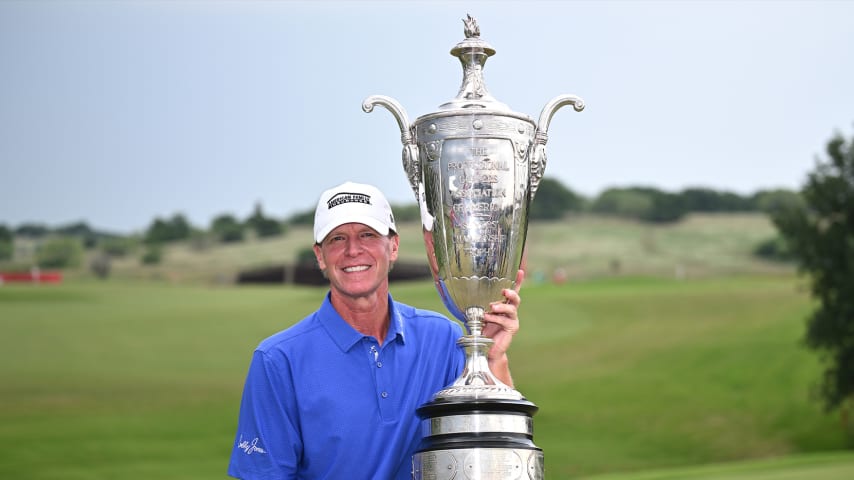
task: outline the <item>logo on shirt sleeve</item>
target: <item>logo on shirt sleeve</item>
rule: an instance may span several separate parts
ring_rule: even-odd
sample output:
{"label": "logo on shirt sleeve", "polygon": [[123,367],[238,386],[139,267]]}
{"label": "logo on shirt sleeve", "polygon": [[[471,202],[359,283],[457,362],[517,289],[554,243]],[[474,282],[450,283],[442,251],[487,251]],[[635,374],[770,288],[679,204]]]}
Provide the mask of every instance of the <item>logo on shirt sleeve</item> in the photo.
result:
{"label": "logo on shirt sleeve", "polygon": [[250,455],[254,453],[264,454],[268,453],[259,445],[260,440],[257,436],[253,440],[249,441],[243,439],[243,435],[241,434],[238,441],[237,448],[243,451],[246,455]]}

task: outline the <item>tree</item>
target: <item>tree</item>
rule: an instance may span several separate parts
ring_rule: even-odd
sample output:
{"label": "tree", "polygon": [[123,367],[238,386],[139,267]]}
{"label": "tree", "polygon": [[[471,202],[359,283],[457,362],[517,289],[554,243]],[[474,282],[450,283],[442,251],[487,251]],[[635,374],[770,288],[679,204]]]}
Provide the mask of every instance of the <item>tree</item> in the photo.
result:
{"label": "tree", "polygon": [[619,188],[609,188],[600,194],[593,203],[591,208],[593,212],[597,213],[630,218],[640,218],[648,212],[652,207],[652,198],[647,194],[639,192],[633,189]]}
{"label": "tree", "polygon": [[80,222],[73,223],[53,229],[54,234],[62,236],[73,236],[81,239],[85,248],[90,249],[96,247],[98,240],[98,232],[94,231],[89,225],[82,221]]}
{"label": "tree", "polygon": [[675,222],[683,218],[686,212],[681,195],[651,189],[648,193],[652,199],[652,208],[647,212],[641,216],[641,220],[659,223]]}
{"label": "tree", "polygon": [[[392,210],[397,224],[409,222],[421,222],[420,211],[420,206],[414,202],[413,203],[392,205]],[[312,221],[313,223],[313,216]]]}
{"label": "tree", "polygon": [[682,195],[662,191],[658,189],[649,187],[629,187],[627,188],[611,188],[604,191],[594,202],[592,206],[593,212],[613,215],[630,218],[638,219],[643,221],[661,223],[678,221],[685,215],[686,211]]}
{"label": "tree", "polygon": [[233,216],[229,214],[223,214],[216,217],[212,222],[210,230],[221,242],[225,243],[238,242],[243,241],[244,237],[244,232],[243,227],[239,221]]}
{"label": "tree", "polygon": [[186,239],[190,237],[191,229],[190,224],[182,214],[176,213],[171,219],[163,220],[156,217],[152,224],[147,230],[143,241],[147,244],[156,244]]}
{"label": "tree", "polygon": [[253,213],[245,222],[247,228],[254,230],[258,237],[267,237],[279,235],[283,234],[283,229],[282,224],[274,219],[265,216],[260,203],[256,203]]}
{"label": "tree", "polygon": [[772,190],[760,190],[753,195],[752,202],[755,209],[770,214],[772,214],[781,209],[806,207],[806,206],[799,192],[785,189],[776,189]]}
{"label": "tree", "polygon": [[692,212],[728,212],[747,211],[752,210],[754,206],[750,198],[743,197],[735,193],[723,191],[723,192],[707,188],[696,187],[684,189],[680,194],[685,211]]}
{"label": "tree", "polygon": [[4,260],[8,260],[12,258],[13,254],[14,236],[12,232],[9,228],[4,225],[0,224],[0,261]]}
{"label": "tree", "polygon": [[29,223],[30,224],[23,224],[16,228],[15,233],[20,236],[32,238],[40,238],[47,235],[51,232],[45,225]]}
{"label": "tree", "polygon": [[297,226],[309,226],[313,225],[314,220],[315,210],[311,209],[295,213],[287,219],[287,224]]}
{"label": "tree", "polygon": [[839,407],[847,400],[854,399],[854,138],[848,142],[838,133],[828,142],[826,150],[829,160],[818,161],[801,192],[805,205],[790,204],[776,210],[772,215],[773,221],[785,239],[789,250],[803,272],[809,275],[812,294],[820,303],[809,317],[805,339],[807,345],[821,354],[826,363],[820,390],[826,409],[831,410]]}
{"label": "tree", "polygon": [[533,201],[530,207],[529,218],[534,220],[538,219],[553,220],[562,218],[568,211],[578,211],[582,210],[584,202],[583,198],[566,187],[557,180],[546,177],[541,180]]}

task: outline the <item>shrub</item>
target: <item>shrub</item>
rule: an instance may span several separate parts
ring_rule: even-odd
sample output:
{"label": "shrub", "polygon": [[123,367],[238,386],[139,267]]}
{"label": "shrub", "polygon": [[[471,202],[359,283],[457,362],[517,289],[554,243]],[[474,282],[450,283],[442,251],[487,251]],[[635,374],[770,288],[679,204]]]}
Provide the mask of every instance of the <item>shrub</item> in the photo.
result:
{"label": "shrub", "polygon": [[784,239],[779,236],[775,236],[775,237],[767,239],[759,243],[754,249],[753,254],[763,259],[773,261],[787,262],[793,259]]}
{"label": "shrub", "polygon": [[144,265],[155,265],[160,263],[162,259],[162,248],[158,245],[148,245],[140,258],[141,263]]}
{"label": "shrub", "polygon": [[317,259],[315,254],[313,248],[309,247],[305,247],[298,251],[296,260],[298,264],[304,265],[309,264],[316,265]]}
{"label": "shrub", "polygon": [[70,268],[79,266],[82,257],[83,249],[81,242],[78,238],[70,237],[54,237],[49,239],[39,246],[36,253],[37,264],[43,268]]}
{"label": "shrub", "polygon": [[0,261],[11,260],[14,252],[14,247],[12,243],[8,242],[0,242]]}
{"label": "shrub", "polygon": [[131,238],[113,237],[103,237],[99,242],[100,249],[105,254],[111,257],[123,257],[129,254],[134,249],[134,242]]}
{"label": "shrub", "polygon": [[109,275],[111,267],[111,263],[110,256],[102,252],[94,256],[90,263],[90,271],[96,276],[101,279],[106,279]]}

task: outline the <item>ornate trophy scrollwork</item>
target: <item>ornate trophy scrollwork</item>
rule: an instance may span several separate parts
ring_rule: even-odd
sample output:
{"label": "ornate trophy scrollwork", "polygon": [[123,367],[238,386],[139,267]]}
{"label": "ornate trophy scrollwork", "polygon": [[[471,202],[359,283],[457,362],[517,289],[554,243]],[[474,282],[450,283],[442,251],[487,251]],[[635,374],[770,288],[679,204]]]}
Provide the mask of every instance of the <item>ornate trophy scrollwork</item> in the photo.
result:
{"label": "ornate trophy scrollwork", "polygon": [[375,95],[367,98],[363,101],[362,108],[364,112],[371,113],[375,105],[381,105],[390,111],[397,120],[401,133],[401,141],[403,146],[402,155],[402,162],[403,166],[416,197],[419,195],[418,184],[418,180],[421,175],[421,169],[419,160],[418,149],[404,109],[397,101],[387,96]]}

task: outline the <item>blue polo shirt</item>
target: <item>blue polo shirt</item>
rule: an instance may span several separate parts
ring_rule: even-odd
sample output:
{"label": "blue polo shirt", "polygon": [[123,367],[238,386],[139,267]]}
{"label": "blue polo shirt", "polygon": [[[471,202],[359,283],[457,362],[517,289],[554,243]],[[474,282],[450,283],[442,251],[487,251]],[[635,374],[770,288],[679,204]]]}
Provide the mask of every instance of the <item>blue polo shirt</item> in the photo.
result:
{"label": "blue polo shirt", "polygon": [[464,353],[454,342],[463,334],[460,325],[437,313],[418,309],[395,301],[389,295],[390,325],[382,346],[372,337],[361,334],[344,321],[333,307],[328,294],[320,309],[288,329],[264,340],[254,352],[244,389],[237,432],[228,472],[233,477],[245,479],[411,479],[411,457],[421,439],[420,421],[414,410],[458,377],[464,366]]}

